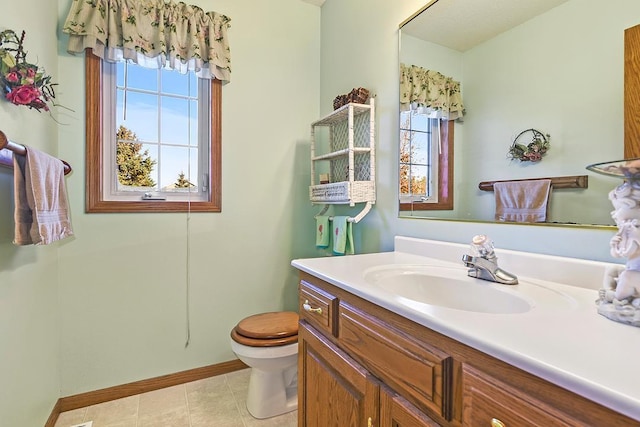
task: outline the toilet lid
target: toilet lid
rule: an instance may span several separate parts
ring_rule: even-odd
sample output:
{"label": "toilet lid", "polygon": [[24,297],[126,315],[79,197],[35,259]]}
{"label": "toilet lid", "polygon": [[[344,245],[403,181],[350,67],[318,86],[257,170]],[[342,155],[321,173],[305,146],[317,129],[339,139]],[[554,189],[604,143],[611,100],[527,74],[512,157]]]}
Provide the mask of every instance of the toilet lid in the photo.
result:
{"label": "toilet lid", "polygon": [[286,337],[277,338],[269,339],[259,339],[246,337],[237,333],[237,327],[231,331],[231,338],[236,342],[243,345],[251,347],[275,347],[282,346],[295,343],[298,341],[298,335],[294,335]]}
{"label": "toilet lid", "polygon": [[235,329],[237,333],[248,338],[261,339],[272,339],[296,336],[298,332],[298,325],[299,317],[297,313],[293,312],[270,312],[254,315],[246,318],[240,321]]}

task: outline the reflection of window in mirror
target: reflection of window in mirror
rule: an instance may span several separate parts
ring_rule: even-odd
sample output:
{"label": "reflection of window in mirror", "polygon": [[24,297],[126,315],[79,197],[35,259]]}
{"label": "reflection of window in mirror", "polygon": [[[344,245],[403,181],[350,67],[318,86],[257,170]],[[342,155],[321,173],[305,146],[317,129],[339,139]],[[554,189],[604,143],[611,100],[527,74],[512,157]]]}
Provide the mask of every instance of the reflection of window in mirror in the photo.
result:
{"label": "reflection of window in mirror", "polygon": [[453,121],[432,118],[415,110],[401,111],[400,122],[400,148],[399,181],[400,211],[421,210],[453,210]]}
{"label": "reflection of window in mirror", "polygon": [[111,64],[86,51],[87,153],[87,212],[220,212],[221,188],[220,180],[221,136],[220,124],[221,114],[221,84],[219,80],[203,81],[190,72],[185,75],[164,70],[148,69],[124,63]]}

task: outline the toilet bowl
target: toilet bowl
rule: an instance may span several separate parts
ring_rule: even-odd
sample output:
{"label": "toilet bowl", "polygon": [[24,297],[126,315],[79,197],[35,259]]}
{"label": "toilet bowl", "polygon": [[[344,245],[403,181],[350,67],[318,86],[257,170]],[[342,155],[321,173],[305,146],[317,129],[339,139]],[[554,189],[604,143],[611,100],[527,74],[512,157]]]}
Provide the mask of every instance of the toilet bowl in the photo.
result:
{"label": "toilet bowl", "polygon": [[246,405],[249,412],[255,418],[268,418],[283,414],[297,409],[297,359],[298,345],[297,341],[298,325],[298,314],[294,312],[271,312],[254,315],[241,320],[231,332],[231,348],[240,360],[251,368],[251,372]]}

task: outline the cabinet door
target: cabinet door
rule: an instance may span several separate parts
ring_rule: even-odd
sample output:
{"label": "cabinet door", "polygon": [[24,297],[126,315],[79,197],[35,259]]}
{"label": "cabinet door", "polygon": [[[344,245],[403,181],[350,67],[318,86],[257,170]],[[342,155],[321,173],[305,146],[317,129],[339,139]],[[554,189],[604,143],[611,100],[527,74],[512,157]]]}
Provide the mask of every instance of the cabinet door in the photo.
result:
{"label": "cabinet door", "polygon": [[298,367],[299,427],[367,427],[378,425],[379,385],[372,376],[317,331],[303,321],[299,330],[299,362]]}
{"label": "cabinet door", "polygon": [[572,419],[555,408],[521,392],[466,364],[463,367],[463,424],[464,427],[536,427],[540,426],[549,427],[583,427],[583,423]]}
{"label": "cabinet door", "polygon": [[385,387],[381,387],[380,394],[380,427],[439,427],[439,424],[422,412],[405,399],[395,393],[391,390]]}

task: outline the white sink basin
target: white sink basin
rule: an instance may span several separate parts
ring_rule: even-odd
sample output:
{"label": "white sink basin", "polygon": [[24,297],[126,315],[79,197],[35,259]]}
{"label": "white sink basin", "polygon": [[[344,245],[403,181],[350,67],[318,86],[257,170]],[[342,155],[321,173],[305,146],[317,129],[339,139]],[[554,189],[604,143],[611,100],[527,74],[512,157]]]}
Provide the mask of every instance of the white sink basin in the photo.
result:
{"label": "white sink basin", "polygon": [[466,311],[497,314],[508,314],[525,313],[532,309],[534,302],[524,295],[518,295],[517,291],[523,285],[503,285],[468,277],[466,268],[461,268],[422,265],[387,265],[367,269],[364,273],[364,279],[368,283],[392,294],[403,304],[420,310],[428,306],[437,306]]}

